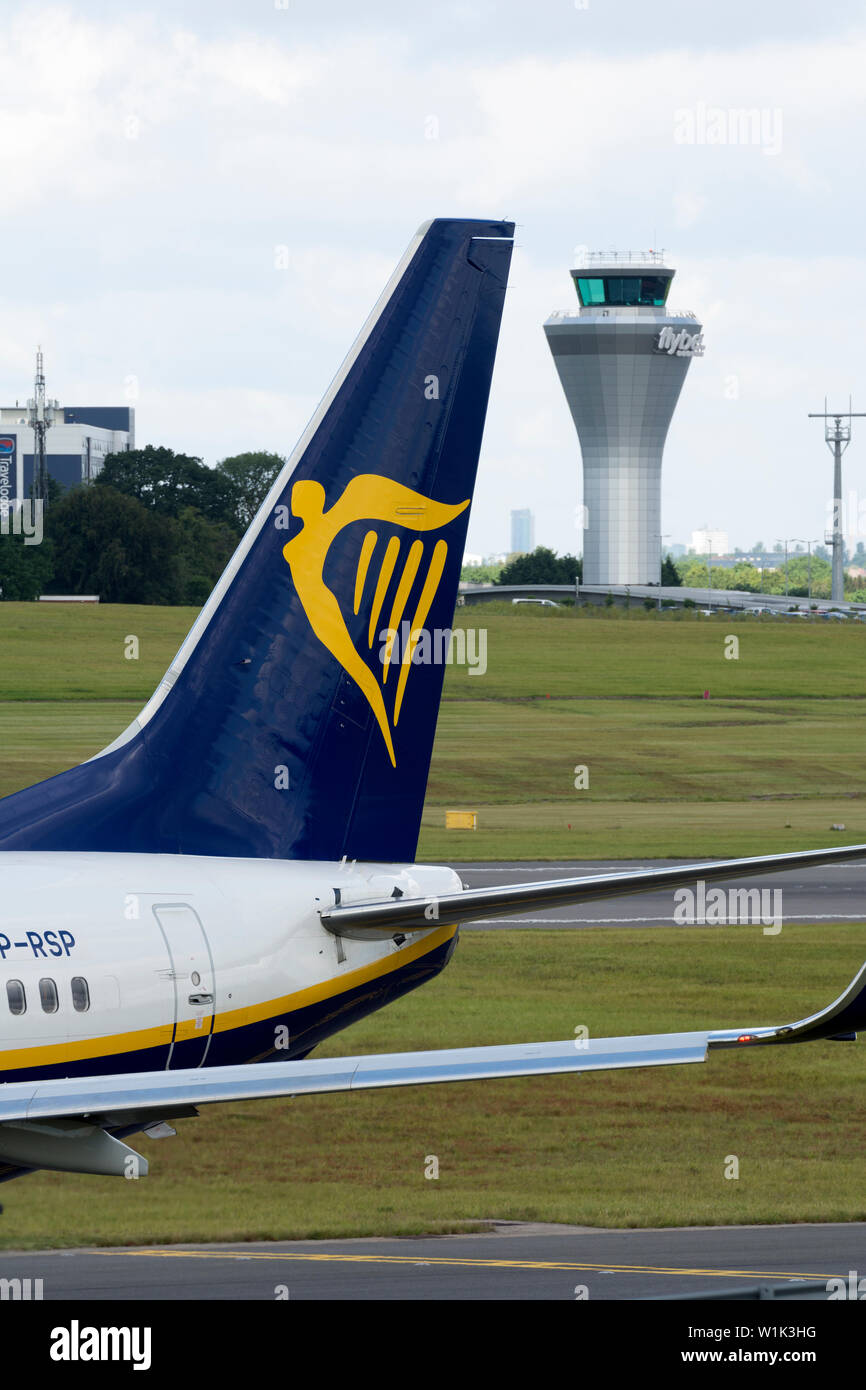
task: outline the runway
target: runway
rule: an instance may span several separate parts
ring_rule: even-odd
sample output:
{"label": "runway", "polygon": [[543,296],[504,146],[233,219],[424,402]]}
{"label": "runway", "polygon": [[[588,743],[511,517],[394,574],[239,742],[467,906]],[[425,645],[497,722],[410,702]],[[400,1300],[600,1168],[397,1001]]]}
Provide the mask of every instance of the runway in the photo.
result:
{"label": "runway", "polygon": [[741,1289],[760,1284],[791,1284],[840,1277],[849,1283],[850,1271],[866,1273],[866,1223],[647,1230],[612,1230],[503,1223],[486,1234],[402,1239],[376,1239],[150,1247],[3,1254],[0,1258],[0,1279],[41,1279],[44,1301],[195,1300],[498,1301],[644,1300],[663,1295]]}
{"label": "runway", "polygon": [[[866,862],[770,874],[756,878],[725,880],[725,887],[781,889],[782,922],[847,922],[866,921]],[[585,904],[521,913],[511,917],[495,917],[464,926],[463,931],[516,928],[563,929],[592,926],[627,927],[674,926],[674,890],[666,890]],[[673,859],[626,861],[456,863],[452,865],[467,887],[491,887],[506,883],[539,882],[567,877],[658,868],[691,862]]]}

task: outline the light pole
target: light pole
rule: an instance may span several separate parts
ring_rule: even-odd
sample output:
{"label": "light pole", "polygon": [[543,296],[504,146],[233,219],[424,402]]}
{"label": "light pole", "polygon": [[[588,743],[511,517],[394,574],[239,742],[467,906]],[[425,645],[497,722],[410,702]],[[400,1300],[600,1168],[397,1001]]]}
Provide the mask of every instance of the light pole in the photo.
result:
{"label": "light pole", "polygon": [[[660,548],[660,572],[663,565],[663,540],[671,538],[671,533],[658,533],[659,544]],[[657,601],[657,608],[661,612],[662,602],[660,594]]]}
{"label": "light pole", "polygon": [[811,574],[811,547],[812,543],[818,543],[808,539],[800,538],[790,538],[795,542],[799,544],[804,544],[807,546],[808,564],[808,595],[810,611],[811,613],[811,600],[812,594],[811,589],[812,585]]}
{"label": "light pole", "polygon": [[[788,597],[788,538],[784,539],[785,555],[785,596]],[[782,543],[782,538],[776,538],[776,544]]]}

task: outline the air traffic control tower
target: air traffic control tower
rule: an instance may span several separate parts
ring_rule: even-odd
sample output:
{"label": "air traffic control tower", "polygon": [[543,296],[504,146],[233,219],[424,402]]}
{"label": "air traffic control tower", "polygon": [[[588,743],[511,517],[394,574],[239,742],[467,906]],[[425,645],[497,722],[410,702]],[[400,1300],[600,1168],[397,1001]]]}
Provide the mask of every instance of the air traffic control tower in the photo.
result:
{"label": "air traffic control tower", "polygon": [[553,313],[543,326],[578,433],[583,461],[583,584],[658,584],[661,566],[661,459],[669,425],[692,357],[703,355],[702,327],[692,312],[673,313],[665,307],[674,271],[665,264],[663,252],[617,254],[587,253],[583,266],[571,271],[580,308]]}

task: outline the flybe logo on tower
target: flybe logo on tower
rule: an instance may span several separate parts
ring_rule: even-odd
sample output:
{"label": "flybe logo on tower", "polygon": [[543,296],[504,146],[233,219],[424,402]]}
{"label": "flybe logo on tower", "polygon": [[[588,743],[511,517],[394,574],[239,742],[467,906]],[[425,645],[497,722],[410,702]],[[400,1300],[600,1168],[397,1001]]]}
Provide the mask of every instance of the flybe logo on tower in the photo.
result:
{"label": "flybe logo on tower", "polygon": [[685,329],[675,331],[671,326],[666,326],[660,331],[654,350],[681,357],[689,357],[704,355],[704,342],[702,332],[691,334]]}

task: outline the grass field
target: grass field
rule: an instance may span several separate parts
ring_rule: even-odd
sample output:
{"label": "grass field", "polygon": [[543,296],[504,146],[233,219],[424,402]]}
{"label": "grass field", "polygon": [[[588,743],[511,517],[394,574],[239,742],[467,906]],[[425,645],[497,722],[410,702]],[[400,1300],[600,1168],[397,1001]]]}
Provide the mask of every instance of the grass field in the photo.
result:
{"label": "grass field", "polygon": [[[199,1120],[177,1121],[177,1139],[131,1139],[151,1159],[151,1175],[139,1182],[41,1173],[3,1187],[0,1244],[6,1248],[437,1232],[473,1229],[484,1219],[545,1220],[611,1227],[866,1219],[862,1158],[863,1089],[866,1054],[862,1046],[827,1042],[712,1055],[705,1065],[357,1093],[205,1108]],[[570,1037],[581,1023],[594,1035],[777,1022],[798,1017],[831,1001],[866,956],[866,927],[786,926],[777,938],[747,926],[688,930],[466,933],[449,968],[434,982],[330,1041],[317,1055]],[[424,1179],[429,1155],[439,1158],[439,1180]],[[739,1179],[724,1178],[732,1154],[739,1159]]]}
{"label": "grass field", "polygon": [[[487,634],[487,671],[474,676],[467,667],[448,667],[418,856],[428,860],[735,855],[866,838],[866,626],[764,619],[733,621],[690,614],[596,609],[510,610],[461,609],[459,623],[482,626]],[[191,609],[0,604],[0,795],[90,757],[120,732],[150,695],[196,615]],[[477,832],[445,831],[447,808],[477,810]],[[574,789],[576,766],[587,767],[589,789]],[[725,658],[725,638],[739,638],[738,659]],[[138,638],[138,660],[124,657],[128,636]]]}
{"label": "grass field", "polygon": [[[474,1229],[485,1219],[549,1220],[603,1226],[865,1219],[866,1189],[862,1181],[863,1049],[830,1042],[714,1056],[705,1066],[424,1088],[208,1108],[170,1141],[135,1139],[154,1166],[141,1183],[42,1173],[1,1188],[0,1246],[11,1247],[409,1233]],[[866,629],[768,620],[727,625],[686,614],[473,610],[460,616],[487,629],[488,671],[448,670],[418,857],[430,859],[623,857],[746,853],[866,838],[864,645]],[[803,1015],[833,999],[866,956],[866,927],[786,925],[777,938],[745,926],[686,930],[468,933],[441,978],[332,1040],[319,1055],[569,1037],[581,1023],[595,1035],[779,1022]],[[148,698],[195,616],[190,609],[0,605],[0,795],[88,758],[121,731]],[[445,832],[443,811],[452,805],[479,811],[478,832]],[[723,656],[727,633],[740,637],[739,661]],[[588,767],[589,789],[574,790],[575,766]],[[423,1177],[428,1155],[439,1158],[439,1180]],[[128,636],[139,638],[139,660],[123,656]],[[739,1158],[740,1178],[724,1179],[731,1154]]]}

